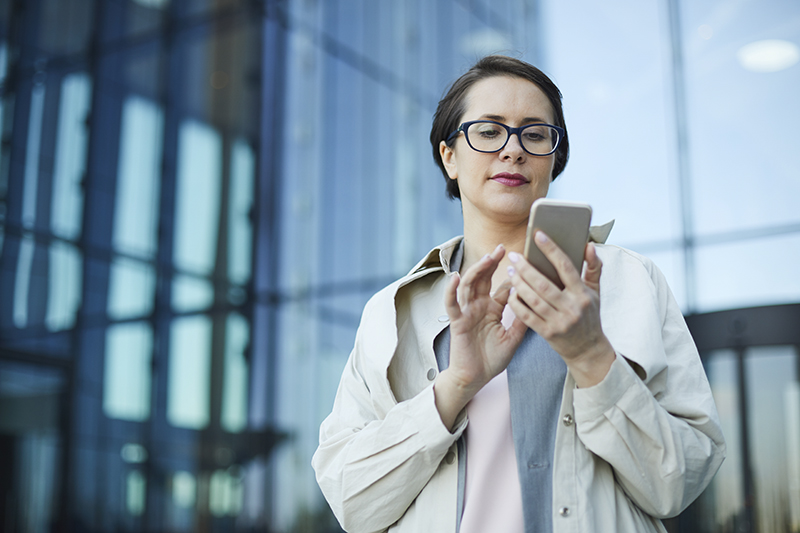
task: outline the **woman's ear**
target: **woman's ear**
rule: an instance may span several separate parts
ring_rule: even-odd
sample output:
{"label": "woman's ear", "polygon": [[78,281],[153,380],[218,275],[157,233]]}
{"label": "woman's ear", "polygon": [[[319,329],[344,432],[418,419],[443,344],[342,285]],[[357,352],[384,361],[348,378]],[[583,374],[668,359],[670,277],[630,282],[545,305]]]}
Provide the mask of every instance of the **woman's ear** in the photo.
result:
{"label": "woman's ear", "polygon": [[457,180],[457,166],[455,158],[455,154],[452,148],[448,147],[445,141],[441,141],[439,147],[440,155],[441,159],[450,179]]}

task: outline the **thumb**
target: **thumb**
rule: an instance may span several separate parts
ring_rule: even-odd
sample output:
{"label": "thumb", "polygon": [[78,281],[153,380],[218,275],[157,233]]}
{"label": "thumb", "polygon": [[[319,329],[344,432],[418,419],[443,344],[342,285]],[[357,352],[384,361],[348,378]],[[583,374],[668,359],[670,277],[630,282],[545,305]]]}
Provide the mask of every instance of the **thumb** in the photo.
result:
{"label": "thumb", "polygon": [[595,245],[592,243],[588,243],[586,249],[585,255],[586,267],[583,278],[585,283],[599,292],[599,285],[602,268],[602,262],[597,253]]}
{"label": "thumb", "polygon": [[510,292],[512,285],[510,280],[504,281],[492,295],[493,299],[498,303],[504,307],[508,302]]}

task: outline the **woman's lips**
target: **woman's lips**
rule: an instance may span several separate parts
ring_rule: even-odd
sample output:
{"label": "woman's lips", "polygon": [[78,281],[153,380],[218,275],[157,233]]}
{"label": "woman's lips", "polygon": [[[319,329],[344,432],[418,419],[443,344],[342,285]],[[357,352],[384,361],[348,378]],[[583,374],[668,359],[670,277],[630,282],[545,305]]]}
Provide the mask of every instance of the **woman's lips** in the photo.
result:
{"label": "woman's lips", "polygon": [[514,187],[525,185],[529,182],[525,177],[520,174],[503,173],[499,173],[491,177],[490,179],[500,183],[507,186]]}

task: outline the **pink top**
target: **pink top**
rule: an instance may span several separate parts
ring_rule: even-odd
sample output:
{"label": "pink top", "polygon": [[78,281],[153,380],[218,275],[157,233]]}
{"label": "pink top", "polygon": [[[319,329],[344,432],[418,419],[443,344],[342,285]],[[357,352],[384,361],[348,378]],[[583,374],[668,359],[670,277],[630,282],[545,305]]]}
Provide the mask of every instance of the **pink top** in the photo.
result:
{"label": "pink top", "polygon": [[[469,423],[465,431],[467,456],[464,504],[460,533],[483,533],[487,532],[524,533],[523,507],[512,432],[507,372],[503,371],[479,391],[466,407]],[[505,312],[503,321],[507,328],[513,320],[513,312],[509,318]]]}

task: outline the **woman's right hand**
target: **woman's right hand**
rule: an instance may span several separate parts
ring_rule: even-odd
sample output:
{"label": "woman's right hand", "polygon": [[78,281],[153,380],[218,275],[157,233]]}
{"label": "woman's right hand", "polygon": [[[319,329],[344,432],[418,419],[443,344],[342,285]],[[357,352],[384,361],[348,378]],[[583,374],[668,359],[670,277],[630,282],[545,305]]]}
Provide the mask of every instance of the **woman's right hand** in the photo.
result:
{"label": "woman's right hand", "polygon": [[510,283],[504,283],[495,293],[491,294],[492,276],[506,252],[500,244],[492,253],[485,256],[466,271],[462,279],[458,273],[454,274],[445,291],[445,305],[450,321],[450,358],[449,367],[440,373],[434,385],[436,405],[445,427],[451,430],[459,413],[482,387],[506,368],[525,334],[527,326],[516,318],[508,330],[501,322],[503,311],[509,297]]}

